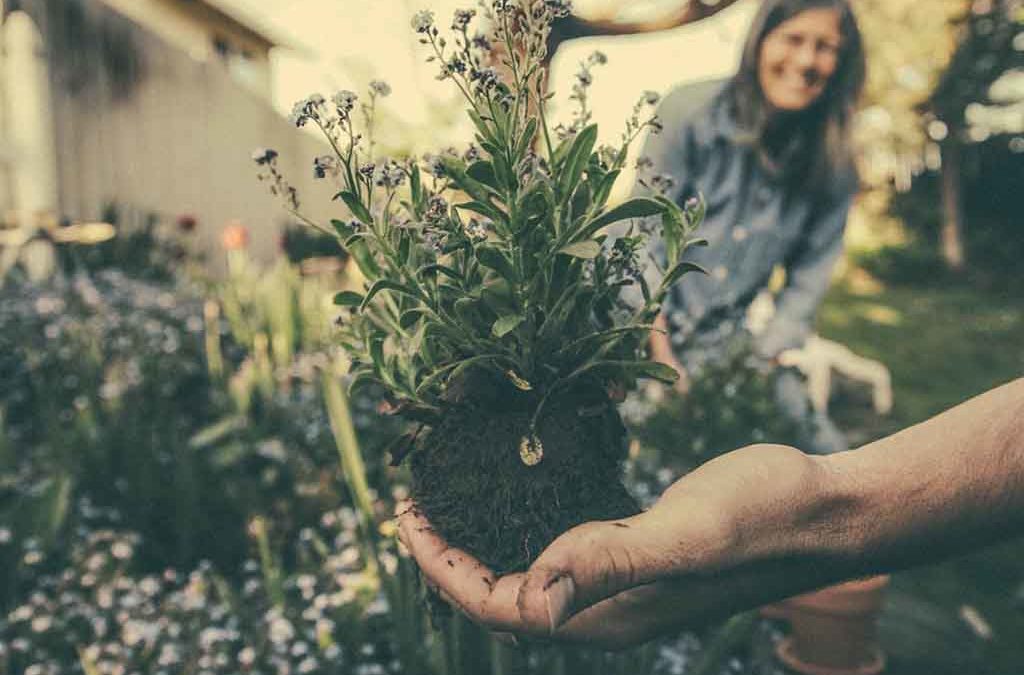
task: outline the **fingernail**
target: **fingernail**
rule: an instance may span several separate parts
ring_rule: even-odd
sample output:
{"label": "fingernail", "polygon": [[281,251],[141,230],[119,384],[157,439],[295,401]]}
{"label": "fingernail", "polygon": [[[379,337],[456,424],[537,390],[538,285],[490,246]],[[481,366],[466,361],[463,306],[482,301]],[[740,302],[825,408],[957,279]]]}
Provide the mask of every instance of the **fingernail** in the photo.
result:
{"label": "fingernail", "polygon": [[567,620],[571,612],[575,593],[574,583],[569,576],[561,576],[556,579],[545,588],[545,592],[550,632],[554,632]]}

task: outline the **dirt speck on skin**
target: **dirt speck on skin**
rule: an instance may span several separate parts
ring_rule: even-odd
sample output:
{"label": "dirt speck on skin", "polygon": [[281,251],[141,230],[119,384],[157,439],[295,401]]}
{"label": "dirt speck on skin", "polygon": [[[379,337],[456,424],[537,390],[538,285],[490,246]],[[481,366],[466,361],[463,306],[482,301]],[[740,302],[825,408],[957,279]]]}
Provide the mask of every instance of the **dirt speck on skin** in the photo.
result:
{"label": "dirt speck on skin", "polygon": [[525,466],[519,456],[520,440],[530,431],[528,406],[515,406],[515,401],[506,399],[502,410],[465,406],[454,408],[422,440],[422,445],[409,457],[412,475],[411,498],[436,531],[451,546],[469,552],[497,574],[524,571],[557,536],[583,522],[624,518],[638,513],[638,506],[623,486],[621,464],[625,456],[624,430],[615,409],[607,405],[605,414],[581,419],[576,408],[593,402],[568,397],[551,405],[535,429],[545,449],[543,460],[535,466]]}

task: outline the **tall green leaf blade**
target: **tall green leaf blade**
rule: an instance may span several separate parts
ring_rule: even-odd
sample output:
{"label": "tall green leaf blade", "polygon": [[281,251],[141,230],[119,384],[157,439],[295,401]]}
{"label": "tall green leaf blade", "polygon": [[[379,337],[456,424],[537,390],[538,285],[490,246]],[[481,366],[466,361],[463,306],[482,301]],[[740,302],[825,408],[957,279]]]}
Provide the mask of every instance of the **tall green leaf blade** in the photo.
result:
{"label": "tall green leaf blade", "polygon": [[491,161],[480,160],[473,163],[466,170],[467,175],[477,181],[492,188],[496,189],[500,189],[500,184],[497,178],[496,167]]}
{"label": "tall green leaf blade", "polygon": [[473,110],[468,110],[468,114],[480,134],[489,142],[493,143],[494,139],[493,133],[482,118]]}
{"label": "tall green leaf blade", "polygon": [[373,224],[373,220],[371,215],[358,197],[351,192],[347,191],[341,191],[336,196],[341,198],[352,213],[357,218],[368,226]]}
{"label": "tall green leaf blade", "polygon": [[667,289],[677,282],[685,273],[696,271],[707,275],[707,270],[695,263],[687,261],[682,261],[678,263],[667,272],[661,283],[662,288]]}
{"label": "tall green leaf blade", "polygon": [[390,279],[378,279],[370,288],[362,302],[361,309],[364,309],[376,295],[378,293],[384,290],[389,290],[401,293],[417,299],[421,298],[415,289]]}
{"label": "tall green leaf blade", "polygon": [[461,273],[451,267],[437,263],[432,263],[419,268],[416,273],[417,276],[430,276],[441,273],[456,281],[463,282],[463,277]]}
{"label": "tall green leaf blade", "polygon": [[492,327],[492,333],[499,338],[503,337],[519,326],[525,319],[520,315],[502,316],[495,321]]}
{"label": "tall green leaf blade", "polygon": [[603,228],[613,223],[629,218],[646,217],[656,215],[663,212],[664,207],[655,200],[643,197],[637,197],[616,206],[587,223],[579,232],[574,235],[574,239],[586,239],[591,237]]}
{"label": "tall green leaf blade", "polygon": [[516,281],[516,275],[511,261],[499,250],[495,246],[483,245],[476,248],[475,252],[477,260],[484,266],[495,271],[504,278],[510,281]]}
{"label": "tall green leaf blade", "polygon": [[591,240],[586,240],[573,243],[565,246],[558,250],[557,253],[587,260],[595,258],[600,254],[601,246],[597,241]]}
{"label": "tall green leaf blade", "polygon": [[658,380],[670,384],[679,379],[679,373],[673,368],[663,363],[651,361],[599,360],[587,364],[579,368],[567,377],[565,381],[570,381],[584,375],[589,375],[605,377],[614,377],[635,378],[644,377]]}
{"label": "tall green leaf blade", "polygon": [[518,141],[514,150],[514,155],[517,161],[525,156],[527,151],[531,146],[534,136],[537,132],[538,124],[537,118],[531,117],[527,123]]}
{"label": "tall green leaf blade", "polygon": [[362,304],[364,297],[362,294],[352,291],[341,291],[334,296],[333,301],[335,305],[344,306],[359,306]]}
{"label": "tall green leaf blade", "polygon": [[589,125],[580,132],[573,141],[560,175],[558,184],[560,196],[567,197],[575,191],[597,139],[597,125]]}

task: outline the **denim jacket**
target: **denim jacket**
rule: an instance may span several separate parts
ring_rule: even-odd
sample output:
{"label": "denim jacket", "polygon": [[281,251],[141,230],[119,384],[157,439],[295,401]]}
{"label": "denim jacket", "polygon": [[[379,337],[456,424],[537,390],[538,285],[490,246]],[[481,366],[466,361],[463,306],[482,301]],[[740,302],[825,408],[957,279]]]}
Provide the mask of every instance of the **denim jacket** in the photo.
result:
{"label": "denim jacket", "polygon": [[[686,258],[703,266],[710,274],[688,274],[672,288],[664,306],[676,352],[683,352],[703,335],[714,332],[718,324],[744,314],[757,293],[765,287],[776,263],[786,269],[786,285],[775,298],[776,312],[753,346],[761,356],[773,357],[785,349],[801,346],[810,333],[816,309],[828,287],[832,270],[842,251],[844,230],[853,193],[851,182],[837,187],[829,197],[814,197],[798,188],[789,190],[761,167],[751,147],[736,143],[740,130],[730,114],[724,93],[726,83],[718,80],[677,87],[661,102],[657,113],[664,126],[660,134],[650,135],[641,154],[653,161],[653,172],[671,175],[676,184],[667,195],[680,204],[700,191],[706,202],[706,217],[696,235],[708,239],[709,246],[689,249]],[[648,246],[651,257],[643,274],[653,289],[663,276],[664,245],[654,236]],[[643,195],[647,190],[638,184],[633,192]]]}

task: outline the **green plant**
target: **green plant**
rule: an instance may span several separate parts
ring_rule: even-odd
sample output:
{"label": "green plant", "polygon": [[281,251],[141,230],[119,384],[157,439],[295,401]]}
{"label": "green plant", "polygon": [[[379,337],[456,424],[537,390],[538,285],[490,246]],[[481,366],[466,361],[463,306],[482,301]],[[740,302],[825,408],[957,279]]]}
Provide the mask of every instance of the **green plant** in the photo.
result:
{"label": "green plant", "polygon": [[[611,207],[607,199],[626,159],[627,148],[642,130],[661,126],[654,116],[644,117],[658,96],[645,92],[628,120],[619,147],[597,147],[597,127],[588,124],[587,95],[591,68],[605,61],[599,52],[582,65],[572,97],[579,106],[572,125],[550,129],[545,114],[543,59],[552,21],[569,11],[565,2],[497,0],[484,6],[494,37],[470,36],[474,10],[456,10],[451,41],[440,35],[430,11],[417,12],[411,24],[440,67],[440,78],[452,81],[465,97],[477,141],[461,156],[452,151],[425,158],[425,172],[416,161],[372,160],[372,114],[387,85],[372,82],[368,103],[362,106],[365,139],[356,129],[354,92],[341,91],[329,101],[316,94],[295,105],[293,122],[319,126],[335,154],[314,160],[315,173],[339,181],[337,195],[354,217],[330,223],[366,280],[363,290],[338,292],[334,302],[346,309],[339,340],[352,358],[352,386],[375,382],[386,390],[393,410],[417,424],[391,448],[397,460],[412,451],[413,490],[418,503],[451,541],[464,544],[501,570],[524,566],[554,535],[582,519],[623,515],[635,507],[621,489],[612,500],[599,496],[606,486],[616,484],[622,429],[607,392],[646,377],[673,382],[675,370],[645,359],[641,347],[668,288],[696,266],[682,259],[704,207],[694,198],[682,208],[662,196],[636,198]],[[667,269],[658,288],[648,288],[638,264],[648,230],[634,227],[611,243],[606,231],[613,224],[658,216],[667,251]],[[297,195],[277,169],[274,150],[258,150],[254,156],[264,179],[294,215],[320,230],[331,231],[299,214]],[[575,476],[593,487],[571,498],[566,483]],[[638,289],[639,302],[626,302],[625,288]],[[478,480],[493,473],[506,478]]]}
{"label": "green plant", "polygon": [[806,425],[794,420],[781,408],[776,395],[776,381],[781,374],[756,355],[747,340],[741,338],[732,341],[722,358],[705,366],[694,379],[686,396],[675,393],[639,396],[631,401],[626,416],[632,434],[646,451],[643,465],[666,473],[666,483],[723,453],[752,444],[768,442],[800,446],[810,432]]}
{"label": "green plant", "polygon": [[[18,541],[35,537],[46,547],[69,515],[66,504],[84,496],[123,512],[125,526],[141,534],[146,543],[138,558],[153,569],[169,563],[185,567],[206,558],[230,575],[246,552],[245,523],[257,513],[272,522],[274,540],[288,536],[347,498],[337,481],[337,458],[320,385],[319,367],[327,362],[330,294],[285,266],[224,281],[205,302],[192,288],[140,282],[108,269],[93,277],[77,276],[69,283],[24,284],[14,281],[0,291],[0,523]],[[369,449],[381,446],[392,423],[376,414],[366,390],[353,403],[353,420]],[[366,465],[374,484],[382,483],[383,462],[371,455]],[[8,595],[0,588],[0,605]]]}

